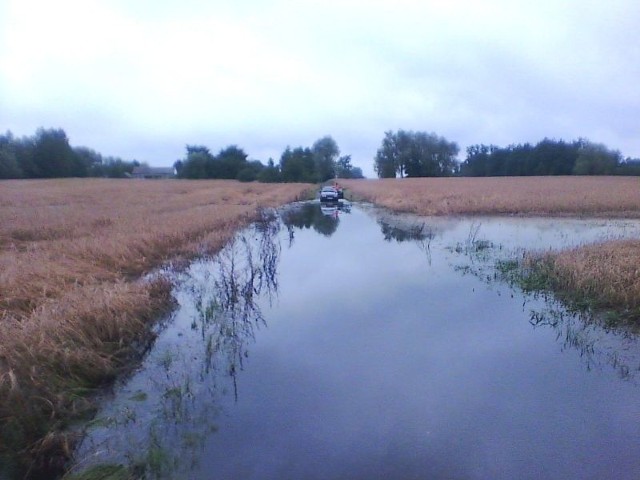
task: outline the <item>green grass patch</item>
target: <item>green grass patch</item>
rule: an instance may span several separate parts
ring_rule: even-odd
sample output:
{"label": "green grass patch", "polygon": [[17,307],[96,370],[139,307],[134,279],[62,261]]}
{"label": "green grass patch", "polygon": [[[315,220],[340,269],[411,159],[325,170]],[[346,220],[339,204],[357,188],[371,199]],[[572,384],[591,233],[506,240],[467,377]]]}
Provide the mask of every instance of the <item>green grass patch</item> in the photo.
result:
{"label": "green grass patch", "polygon": [[97,465],[82,472],[65,476],[63,480],[134,480],[136,477],[125,466],[109,464],[105,464],[103,465]]}
{"label": "green grass patch", "polygon": [[138,391],[133,395],[129,398],[129,400],[138,402],[142,402],[147,400],[148,396],[146,392],[142,391]]}

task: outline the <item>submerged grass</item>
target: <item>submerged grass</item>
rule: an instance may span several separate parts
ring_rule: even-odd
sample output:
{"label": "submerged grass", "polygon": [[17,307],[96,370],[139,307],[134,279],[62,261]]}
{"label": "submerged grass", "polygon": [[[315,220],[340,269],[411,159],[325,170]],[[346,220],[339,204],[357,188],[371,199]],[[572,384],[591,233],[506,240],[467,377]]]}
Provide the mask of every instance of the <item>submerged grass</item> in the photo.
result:
{"label": "submerged grass", "polygon": [[79,474],[76,474],[65,476],[65,480],[136,480],[138,477],[127,468],[121,465],[98,465],[87,470]]}
{"label": "submerged grass", "polygon": [[309,186],[300,184],[275,185],[238,183],[233,181],[158,181],[72,179],[40,181],[0,181],[0,462],[7,475],[34,478],[50,478],[62,469],[73,448],[74,438],[66,430],[72,421],[85,418],[93,412],[92,394],[131,366],[136,356],[152,337],[151,325],[172,304],[170,280],[161,277],[144,281],[140,278],[160,265],[218,251],[237,231],[254,219],[261,208],[275,207],[305,197]]}
{"label": "submerged grass", "polygon": [[[367,200],[395,211],[409,212],[421,215],[511,215],[640,218],[640,180],[636,177],[496,177],[492,178],[440,178],[363,180],[341,180],[355,198]],[[519,282],[525,289],[551,291],[575,305],[614,312],[622,320],[640,323],[640,240],[613,240],[557,252],[548,252],[542,255],[528,254],[519,267]],[[501,268],[516,267],[512,265],[503,264]]]}
{"label": "submerged grass", "polygon": [[548,290],[578,306],[615,313],[621,321],[640,321],[640,240],[618,240],[589,245],[558,252],[549,252],[541,255],[531,254],[527,255],[522,264],[524,274],[523,280],[529,289]]}

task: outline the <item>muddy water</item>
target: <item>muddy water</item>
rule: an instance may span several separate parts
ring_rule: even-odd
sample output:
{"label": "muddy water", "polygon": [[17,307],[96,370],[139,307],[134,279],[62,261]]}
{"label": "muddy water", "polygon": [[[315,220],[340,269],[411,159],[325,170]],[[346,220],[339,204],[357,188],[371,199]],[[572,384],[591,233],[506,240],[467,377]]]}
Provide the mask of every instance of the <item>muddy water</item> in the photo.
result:
{"label": "muddy water", "polygon": [[148,478],[241,479],[526,479],[638,478],[640,474],[640,346],[633,332],[607,329],[604,323],[572,313],[549,299],[526,295],[502,281],[494,268],[496,260],[516,258],[525,249],[559,248],[611,237],[640,237],[638,222],[492,218],[430,219],[390,215],[370,207],[345,205],[341,210],[304,203],[265,220],[243,233],[216,258],[200,261],[179,275],[175,294],[180,307],[162,329],[141,370],[120,387],[98,415],[78,453],[78,468],[101,462],[122,463],[146,472]]}

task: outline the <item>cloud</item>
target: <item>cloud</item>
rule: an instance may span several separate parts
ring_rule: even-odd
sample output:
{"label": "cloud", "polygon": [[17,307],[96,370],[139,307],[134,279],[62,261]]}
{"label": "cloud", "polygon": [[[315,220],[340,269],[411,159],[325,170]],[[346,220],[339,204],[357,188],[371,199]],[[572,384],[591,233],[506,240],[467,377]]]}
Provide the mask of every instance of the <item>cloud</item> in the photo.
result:
{"label": "cloud", "polygon": [[324,134],[331,134],[356,163],[372,175],[372,158],[386,130],[399,128],[433,131],[461,144],[535,142],[544,136],[571,139],[583,136],[621,149],[624,155],[640,156],[636,120],[640,99],[636,83],[640,75],[640,53],[629,46],[640,44],[640,7],[634,0],[539,2],[491,0],[485,2],[396,0],[297,2],[287,0],[234,2],[118,0],[44,2],[36,0],[7,0],[0,8],[0,129],[10,129],[19,134],[31,134],[38,126],[64,127],[74,144],[87,144],[105,153],[167,165],[183,154],[184,143],[207,144],[214,150],[236,142],[256,158],[278,157],[286,145],[309,145]]}

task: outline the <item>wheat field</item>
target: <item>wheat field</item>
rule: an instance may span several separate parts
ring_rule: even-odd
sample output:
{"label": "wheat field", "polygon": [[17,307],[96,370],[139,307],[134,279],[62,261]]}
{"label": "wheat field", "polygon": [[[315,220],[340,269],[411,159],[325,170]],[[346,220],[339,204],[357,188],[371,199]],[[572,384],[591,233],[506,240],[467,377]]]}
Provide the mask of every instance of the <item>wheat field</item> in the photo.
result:
{"label": "wheat field", "polygon": [[[22,470],[47,471],[62,465],[73,449],[73,439],[66,429],[71,420],[92,414],[94,392],[135,363],[136,348],[150,339],[150,326],[171,304],[171,282],[164,278],[141,282],[142,276],[169,261],[177,265],[194,257],[217,252],[236,231],[255,219],[258,210],[309,197],[309,184],[245,184],[233,181],[151,181],[87,179],[0,181],[0,464],[19,458]],[[526,178],[442,178],[371,180],[340,180],[349,197],[370,201],[392,210],[427,215],[556,215],[640,218],[640,179],[625,177],[534,177]],[[589,295],[597,295],[600,304],[629,309],[640,308],[640,241],[612,242],[549,254],[543,259],[528,259],[546,262],[560,288],[580,290]]]}
{"label": "wheat field", "polygon": [[640,218],[640,179],[636,177],[498,177],[476,178],[417,178],[366,180],[339,180],[340,184],[348,189],[355,198],[366,200],[396,211],[408,212],[423,215],[474,215],[487,214],[510,215],[555,215],[621,217]]}
{"label": "wheat field", "polygon": [[151,323],[172,304],[169,280],[140,281],[143,275],[170,261],[174,262],[216,252],[240,229],[254,219],[261,208],[274,207],[308,197],[309,184],[245,184],[233,181],[158,181],[83,179],[0,181],[0,454],[19,455],[23,467],[39,472],[54,469],[68,457],[72,442],[64,431],[70,419],[89,413],[92,407],[91,393],[130,366],[134,347],[149,340]]}
{"label": "wheat field", "polygon": [[[395,211],[409,212],[421,215],[485,215],[562,216],[630,218],[640,218],[640,178],[634,177],[502,177],[480,178],[440,178],[363,180],[340,180],[353,197],[372,202]],[[599,308],[611,309],[640,324],[640,240],[608,241],[564,251],[547,253],[543,256],[532,254],[527,257],[528,267],[536,263],[548,277],[549,283],[558,292],[574,298],[588,299],[589,303]]]}

